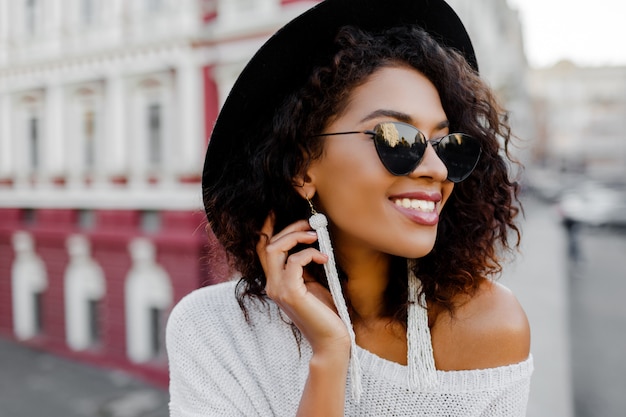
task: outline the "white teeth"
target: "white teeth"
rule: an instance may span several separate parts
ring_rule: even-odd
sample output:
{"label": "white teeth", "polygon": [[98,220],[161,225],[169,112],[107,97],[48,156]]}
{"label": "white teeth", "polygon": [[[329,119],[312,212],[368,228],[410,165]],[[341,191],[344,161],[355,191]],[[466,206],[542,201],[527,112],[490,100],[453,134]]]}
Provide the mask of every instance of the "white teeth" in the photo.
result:
{"label": "white teeth", "polygon": [[412,209],[427,212],[433,212],[435,209],[435,201],[420,200],[416,199],[402,198],[404,199],[397,199],[393,202],[397,205],[407,209]]}

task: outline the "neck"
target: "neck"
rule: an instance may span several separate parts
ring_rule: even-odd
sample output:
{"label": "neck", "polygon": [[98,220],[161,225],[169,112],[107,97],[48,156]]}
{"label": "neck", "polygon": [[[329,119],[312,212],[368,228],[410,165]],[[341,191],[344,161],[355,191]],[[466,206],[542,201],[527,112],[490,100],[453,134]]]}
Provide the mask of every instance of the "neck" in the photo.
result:
{"label": "neck", "polygon": [[381,318],[384,312],[384,294],[388,284],[389,279],[390,255],[379,253],[372,253],[368,251],[368,253],[339,253],[338,258],[342,267],[348,278],[346,290],[354,315],[353,320],[366,323]]}

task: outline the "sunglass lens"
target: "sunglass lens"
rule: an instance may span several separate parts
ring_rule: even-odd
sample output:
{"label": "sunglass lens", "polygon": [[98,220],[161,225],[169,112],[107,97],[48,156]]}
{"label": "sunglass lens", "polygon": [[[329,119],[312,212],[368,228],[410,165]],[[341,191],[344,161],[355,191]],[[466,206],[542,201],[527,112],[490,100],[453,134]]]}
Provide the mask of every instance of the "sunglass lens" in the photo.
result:
{"label": "sunglass lens", "polygon": [[472,137],[464,134],[450,134],[442,139],[437,146],[437,152],[440,158],[445,164],[448,171],[448,179],[453,182],[461,182],[469,176],[476,166],[481,154],[481,147],[479,141]]}
{"label": "sunglass lens", "polygon": [[421,132],[412,126],[398,122],[379,123],[374,129],[375,133],[374,139],[377,152],[381,161],[388,171],[395,175],[406,175],[415,169],[421,160],[427,146],[427,141]]}

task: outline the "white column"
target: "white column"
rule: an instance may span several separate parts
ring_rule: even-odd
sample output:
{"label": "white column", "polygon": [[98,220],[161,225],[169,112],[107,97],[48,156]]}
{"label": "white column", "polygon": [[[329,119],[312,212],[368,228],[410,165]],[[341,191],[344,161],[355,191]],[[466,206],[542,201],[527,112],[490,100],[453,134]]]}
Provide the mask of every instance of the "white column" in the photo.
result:
{"label": "white column", "polygon": [[203,107],[202,98],[201,69],[189,58],[177,67],[177,103],[178,107],[177,120],[177,134],[170,137],[178,143],[178,152],[175,169],[175,174],[190,175],[200,172],[202,159],[199,155],[203,154],[204,139],[202,135],[202,111]]}
{"label": "white column", "polygon": [[11,128],[12,126],[10,117],[11,113],[11,96],[5,92],[0,95],[0,178],[7,178],[12,176],[14,169],[12,158],[13,154]]}
{"label": "white column", "polygon": [[46,90],[44,128],[42,132],[42,142],[40,146],[42,166],[43,181],[65,174],[65,152],[67,151],[64,139],[64,126],[63,91],[61,86],[57,84],[50,84]]}
{"label": "white column", "polygon": [[102,142],[107,144],[102,153],[96,156],[104,159],[97,164],[101,166],[104,173],[107,177],[127,175],[127,155],[126,126],[127,120],[126,113],[128,109],[126,105],[125,95],[124,80],[120,74],[113,74],[106,79],[105,94],[105,110],[103,124],[103,138]]}

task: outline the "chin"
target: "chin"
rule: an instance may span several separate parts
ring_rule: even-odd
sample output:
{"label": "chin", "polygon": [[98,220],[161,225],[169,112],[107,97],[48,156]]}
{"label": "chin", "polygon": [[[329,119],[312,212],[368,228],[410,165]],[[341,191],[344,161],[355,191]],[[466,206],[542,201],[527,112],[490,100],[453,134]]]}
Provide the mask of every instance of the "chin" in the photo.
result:
{"label": "chin", "polygon": [[417,243],[413,242],[407,245],[396,253],[394,255],[406,258],[412,259],[416,259],[421,258],[429,254],[433,250],[434,246],[434,240],[431,242],[421,242]]}

